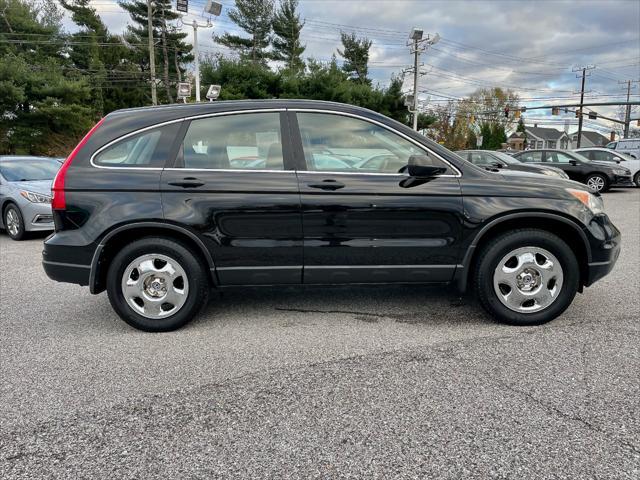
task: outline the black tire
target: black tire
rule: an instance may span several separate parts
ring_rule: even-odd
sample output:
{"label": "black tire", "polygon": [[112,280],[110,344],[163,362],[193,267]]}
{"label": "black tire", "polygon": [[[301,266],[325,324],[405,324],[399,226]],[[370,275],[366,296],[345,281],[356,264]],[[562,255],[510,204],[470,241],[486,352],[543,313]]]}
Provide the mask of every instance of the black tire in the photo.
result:
{"label": "black tire", "polygon": [[590,180],[594,180],[599,179],[602,183],[602,188],[599,190],[594,190],[600,193],[607,192],[610,188],[610,184],[608,179],[605,175],[597,173],[591,173],[593,174],[589,174],[585,180],[585,184],[589,187]]}
{"label": "black tire", "polygon": [[[519,326],[527,326],[538,325],[551,321],[564,312],[572,302],[579,286],[579,264],[571,248],[559,237],[547,231],[535,229],[521,229],[503,234],[484,245],[481,250],[476,265],[474,278],[476,292],[482,306],[496,320],[503,323]],[[543,309],[532,313],[521,313],[510,309],[501,302],[494,289],[494,272],[501,259],[517,248],[530,246],[543,248],[555,256],[558,260],[562,268],[563,282],[557,297],[550,305]]]}
{"label": "black tire", "polygon": [[634,177],[634,182],[636,186],[636,187],[640,187],[640,171],[636,173]]}
{"label": "black tire", "polygon": [[[20,210],[18,206],[12,203],[11,203],[4,209],[3,223],[9,237],[14,240],[19,241],[25,238],[26,233],[24,221],[23,217]],[[17,217],[18,225],[17,232],[13,234],[10,230],[8,226],[8,219],[10,212]]]}
{"label": "black tire", "polygon": [[[208,280],[207,271],[195,255],[186,245],[174,240],[157,237],[146,237],[129,244],[122,248],[110,263],[107,278],[107,291],[109,300],[116,313],[127,323],[137,329],[149,332],[161,332],[172,331],[182,327],[194,318],[207,303],[210,288]],[[177,312],[167,317],[159,319],[150,319],[136,312],[127,302],[122,291],[121,282],[127,266],[137,258],[149,254],[160,254],[171,258],[185,271],[189,287],[185,302]]]}

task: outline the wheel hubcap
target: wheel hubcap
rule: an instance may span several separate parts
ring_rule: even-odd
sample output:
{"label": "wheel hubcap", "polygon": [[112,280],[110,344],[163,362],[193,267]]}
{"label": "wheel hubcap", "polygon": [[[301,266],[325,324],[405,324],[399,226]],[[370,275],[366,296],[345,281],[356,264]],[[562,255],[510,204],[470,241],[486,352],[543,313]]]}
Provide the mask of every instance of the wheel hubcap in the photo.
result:
{"label": "wheel hubcap", "polygon": [[12,209],[9,209],[6,218],[7,228],[10,234],[13,236],[17,235],[19,231],[20,223],[19,219],[16,212]]}
{"label": "wheel hubcap", "polygon": [[538,247],[523,247],[512,251],[503,257],[498,264],[494,272],[494,290],[501,303],[511,310],[521,313],[531,313],[539,311],[551,305],[558,297],[562,287],[563,277],[563,271],[560,263],[555,256],[545,249]]}
{"label": "wheel hubcap", "polygon": [[185,272],[178,262],[167,256],[159,254],[147,254],[137,258],[126,267],[121,282],[122,292],[127,304],[135,311],[146,318],[155,319],[165,318],[178,312],[186,301],[188,294],[188,280]]}
{"label": "wheel hubcap", "polygon": [[593,177],[589,178],[587,183],[588,187],[595,191],[599,191],[603,189],[605,183],[603,178],[596,176],[597,177]]}

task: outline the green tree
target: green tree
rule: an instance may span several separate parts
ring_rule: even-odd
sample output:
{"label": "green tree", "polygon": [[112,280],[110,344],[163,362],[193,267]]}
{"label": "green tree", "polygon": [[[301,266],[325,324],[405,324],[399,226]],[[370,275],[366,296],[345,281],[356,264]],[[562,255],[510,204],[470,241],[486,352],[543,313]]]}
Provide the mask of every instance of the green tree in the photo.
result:
{"label": "green tree", "polygon": [[300,43],[300,33],[305,23],[297,12],[298,0],[282,0],[279,9],[274,16],[272,25],[274,33],[272,59],[284,62],[287,70],[291,73],[297,73],[304,70],[304,62],[302,59],[302,55],[306,47]]}
{"label": "green tree", "polygon": [[362,83],[370,84],[368,77],[368,72],[369,50],[373,42],[365,37],[359,39],[354,33],[348,34],[341,32],[341,36],[342,50],[338,49],[338,53],[344,58],[343,69],[349,76],[353,80]]}
{"label": "green tree", "polygon": [[231,20],[248,34],[249,38],[243,37],[226,32],[221,36],[216,37],[217,42],[230,48],[240,54],[241,59],[250,61],[255,65],[267,66],[266,60],[270,57],[267,50],[271,42],[271,36],[274,0],[236,0],[234,9],[229,11],[228,15]]}
{"label": "green tree", "polygon": [[0,85],[0,153],[49,154],[64,154],[69,152],[79,136],[89,128],[96,118],[92,105],[91,90],[85,76],[71,69],[68,49],[65,45],[60,21],[63,15],[52,0],[44,0],[38,3],[21,0],[0,0]]}

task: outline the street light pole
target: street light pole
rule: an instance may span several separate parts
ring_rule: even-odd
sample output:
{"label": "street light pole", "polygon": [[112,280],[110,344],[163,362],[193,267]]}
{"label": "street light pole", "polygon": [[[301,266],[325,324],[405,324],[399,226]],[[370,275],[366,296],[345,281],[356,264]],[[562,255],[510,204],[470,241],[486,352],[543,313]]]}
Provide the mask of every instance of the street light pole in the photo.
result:
{"label": "street light pole", "polygon": [[198,23],[194,20],[192,25],[194,30],[194,46],[195,68],[195,80],[196,98],[196,102],[200,102],[201,97],[200,96],[200,79],[199,64],[198,41],[197,37]]}
{"label": "street light pole", "polygon": [[151,92],[152,105],[157,105],[157,94],[156,90],[155,69],[155,55],[153,33],[153,22],[151,0],[147,0],[148,28],[148,37],[149,59],[150,70]]}

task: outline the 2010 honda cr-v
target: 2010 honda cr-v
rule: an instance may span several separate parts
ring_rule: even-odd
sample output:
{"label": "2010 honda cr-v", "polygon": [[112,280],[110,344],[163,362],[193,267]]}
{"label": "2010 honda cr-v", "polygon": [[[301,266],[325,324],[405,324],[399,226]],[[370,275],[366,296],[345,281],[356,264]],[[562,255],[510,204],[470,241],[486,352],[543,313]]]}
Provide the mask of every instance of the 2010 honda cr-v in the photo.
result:
{"label": "2010 honda cr-v", "polygon": [[486,172],[394,120],[365,109],[333,103],[295,100],[221,102],[121,110],[108,115],[89,132],[67,159],[54,180],[52,205],[56,232],[44,242],[43,263],[49,278],[88,286],[93,294],[106,290],[113,308],[128,324],[146,331],[165,331],[182,327],[206,304],[210,288],[255,285],[390,283],[454,284],[462,293],[473,284],[483,307],[497,320],[516,325],[542,324],[558,316],[570,305],[576,293],[611,271],[620,251],[620,233],[603,211],[602,199],[580,184],[548,176]]}

